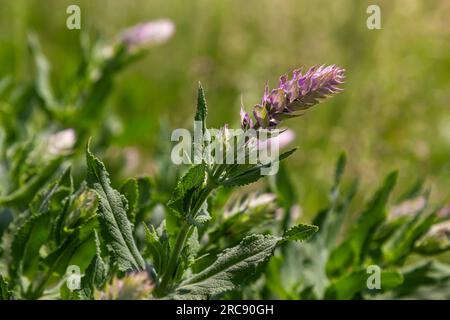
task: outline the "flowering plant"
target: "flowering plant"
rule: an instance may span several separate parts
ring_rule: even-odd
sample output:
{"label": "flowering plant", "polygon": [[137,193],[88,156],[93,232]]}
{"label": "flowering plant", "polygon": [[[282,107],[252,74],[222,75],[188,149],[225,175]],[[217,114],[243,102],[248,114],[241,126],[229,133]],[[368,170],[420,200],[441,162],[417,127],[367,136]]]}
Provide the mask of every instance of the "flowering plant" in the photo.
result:
{"label": "flowering plant", "polygon": [[[28,90],[20,90],[6,78],[0,84],[1,113],[0,174],[0,299],[149,299],[276,298],[286,299],[321,298],[342,299],[384,297],[419,297],[430,289],[440,297],[449,297],[448,287],[438,286],[448,280],[448,265],[427,258],[450,249],[448,208],[427,211],[428,191],[417,185],[393,207],[387,202],[395,183],[396,173],[390,174],[355,221],[347,220],[357,187],[355,183],[347,190],[341,186],[346,157],[339,157],[328,205],[316,215],[311,224],[300,223],[298,198],[287,167],[279,162],[295,152],[295,148],[267,161],[239,162],[239,155],[245,160],[254,152],[262,152],[267,149],[258,133],[266,131],[271,144],[285,144],[293,139],[293,131],[277,132],[281,122],[299,115],[325,98],[342,91],[345,70],[334,65],[314,67],[305,72],[294,70],[292,78],[282,75],[278,88],[269,91],[267,84],[260,104],[255,106],[251,115],[241,108],[242,154],[233,155],[230,162],[213,162],[201,154],[172,182],[169,155],[156,160],[160,169],[151,177],[132,178],[119,182],[93,152],[101,154],[117,133],[110,118],[102,112],[106,97],[110,94],[114,77],[119,71],[140,56],[148,46],[168,39],[174,32],[173,24],[165,19],[139,25],[123,32],[113,44],[84,40],[84,56],[74,80],[62,96],[57,96],[52,89],[49,78],[49,65],[35,36],[30,37],[30,46],[36,65],[36,76]],[[195,120],[203,138],[212,132],[206,127],[207,105],[204,90],[199,86]],[[257,192],[241,187],[264,178],[264,169],[275,164],[281,169]],[[228,126],[224,124],[215,143],[226,150],[232,140]],[[370,284],[366,273],[379,267],[381,279]],[[205,139],[195,140],[188,146],[195,152],[205,145]],[[419,264],[407,263],[412,255],[420,255]]]}

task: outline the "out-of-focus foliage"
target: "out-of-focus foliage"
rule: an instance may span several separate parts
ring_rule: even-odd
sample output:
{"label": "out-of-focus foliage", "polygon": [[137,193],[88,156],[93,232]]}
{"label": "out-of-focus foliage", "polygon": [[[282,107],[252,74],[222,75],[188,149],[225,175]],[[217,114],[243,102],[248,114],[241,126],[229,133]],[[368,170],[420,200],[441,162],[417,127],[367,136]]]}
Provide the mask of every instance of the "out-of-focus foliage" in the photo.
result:
{"label": "out-of-focus foliage", "polygon": [[[380,187],[368,201],[364,208],[355,215],[350,208],[358,188],[355,180],[345,192],[341,182],[345,166],[346,159],[343,154],[337,162],[334,182],[329,194],[329,205],[318,213],[312,221],[320,228],[320,232],[311,240],[300,247],[288,246],[270,262],[266,275],[266,293],[262,296],[266,298],[297,299],[305,298],[310,299],[395,298],[419,298],[450,299],[450,288],[449,265],[436,260],[436,255],[450,249],[448,223],[450,219],[447,208],[433,208],[428,205],[429,191],[423,189],[422,184],[417,184],[407,193],[396,201],[389,200],[397,178],[397,172],[389,174]],[[380,287],[373,287],[370,276],[378,272],[380,276]],[[276,182],[281,185],[290,183],[288,177],[284,176]],[[432,295],[430,287],[435,288]]]}

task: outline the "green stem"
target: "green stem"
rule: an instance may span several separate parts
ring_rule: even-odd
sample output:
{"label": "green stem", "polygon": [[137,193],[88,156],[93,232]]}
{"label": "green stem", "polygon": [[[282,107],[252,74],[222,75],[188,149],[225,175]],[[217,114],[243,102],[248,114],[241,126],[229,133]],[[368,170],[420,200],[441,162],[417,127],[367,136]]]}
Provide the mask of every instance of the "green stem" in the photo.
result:
{"label": "green stem", "polygon": [[[184,247],[186,241],[192,232],[194,227],[186,221],[183,224],[177,236],[176,240],[175,245],[171,253],[168,264],[166,270],[163,274],[160,283],[158,287],[158,295],[164,295],[170,280],[171,280],[176,270],[178,264],[178,260]],[[192,210],[191,210],[193,218],[197,214],[201,207],[208,197],[211,192],[214,188],[214,186],[207,186],[201,193]]]}
{"label": "green stem", "polygon": [[170,279],[172,278],[174,272],[175,272],[179,257],[186,241],[191,230],[192,226],[185,222],[184,223],[178,234],[176,241],[169,260],[167,268],[162,277],[158,290],[160,293],[164,294]]}

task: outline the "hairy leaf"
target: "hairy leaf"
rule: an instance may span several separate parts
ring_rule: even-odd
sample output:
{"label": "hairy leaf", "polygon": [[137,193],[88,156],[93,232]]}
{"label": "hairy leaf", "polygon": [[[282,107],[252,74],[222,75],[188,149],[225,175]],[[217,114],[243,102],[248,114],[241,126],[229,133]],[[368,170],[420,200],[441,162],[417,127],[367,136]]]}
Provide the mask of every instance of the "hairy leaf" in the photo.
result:
{"label": "hairy leaf", "polygon": [[160,237],[157,233],[153,226],[151,224],[151,231],[144,223],[145,232],[146,230],[147,249],[154,267],[158,275],[162,274],[166,267],[168,260],[169,254],[169,250],[168,241],[167,237]]}
{"label": "hairy leaf", "polygon": [[233,248],[227,249],[221,253],[213,264],[199,273],[194,275],[182,283],[171,297],[177,299],[206,299],[226,292],[234,289],[242,285],[251,278],[261,265],[269,259],[273,252],[280,238],[268,235],[250,235],[243,239],[241,243]]}
{"label": "hairy leaf", "polygon": [[133,238],[131,222],[127,219],[127,216],[124,204],[124,199],[119,192],[111,187],[110,182],[109,175],[103,163],[90,152],[88,144],[86,152],[88,170],[87,179],[88,186],[96,192],[99,199],[99,210],[100,224],[105,241],[113,259],[117,262],[118,266],[121,271],[136,270],[143,270],[145,266],[144,261],[139,251]]}
{"label": "hairy leaf", "polygon": [[314,225],[299,224],[295,226],[286,231],[283,236],[283,241],[291,240],[294,241],[303,241],[308,239],[315,233],[320,229],[318,227]]}
{"label": "hairy leaf", "polygon": [[179,180],[170,200],[169,199],[168,206],[171,208],[177,213],[178,217],[186,217],[190,213],[190,209],[191,201],[193,197],[196,190],[200,188],[204,181],[206,176],[206,167],[202,164],[198,164],[200,165],[195,165],[190,168],[183,177]]}

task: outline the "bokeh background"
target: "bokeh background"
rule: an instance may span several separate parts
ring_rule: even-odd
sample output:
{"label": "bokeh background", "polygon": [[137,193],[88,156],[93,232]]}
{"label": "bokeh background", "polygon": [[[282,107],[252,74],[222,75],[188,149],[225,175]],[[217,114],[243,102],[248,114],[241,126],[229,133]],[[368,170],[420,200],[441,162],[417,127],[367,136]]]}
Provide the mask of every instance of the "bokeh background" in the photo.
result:
{"label": "bokeh background", "polygon": [[[297,132],[294,144],[301,147],[288,161],[288,167],[299,189],[300,201],[306,214],[323,206],[330,183],[334,162],[341,150],[348,153],[349,177],[359,177],[364,190],[373,190],[385,174],[394,169],[400,169],[399,193],[423,177],[432,188],[432,200],[438,204],[450,201],[450,94],[450,29],[448,25],[450,1],[400,0],[372,1],[350,0],[282,0],[216,0],[167,1],[141,0],[114,1],[20,0],[0,0],[0,76],[11,74],[21,79],[32,79],[33,65],[27,47],[26,36],[31,31],[36,32],[52,65],[52,80],[56,91],[64,89],[66,79],[75,72],[80,52],[79,43],[80,31],[66,29],[66,6],[77,3],[81,8],[82,31],[101,34],[105,39],[114,39],[123,29],[138,22],[165,17],[174,21],[177,34],[165,44],[154,48],[141,60],[116,78],[114,94],[108,99],[108,109],[117,113],[122,124],[122,131],[115,141],[115,147],[132,147],[139,151],[141,162],[136,170],[151,170],[161,119],[166,119],[170,128],[190,127],[195,107],[196,86],[200,80],[206,90],[209,107],[209,126],[218,127],[226,123],[237,125],[241,95],[247,110],[260,100],[266,79],[273,86],[277,85],[278,76],[302,65],[337,64],[347,68],[347,80],[344,93],[319,105],[302,118],[289,121],[288,125]],[[366,26],[368,4],[378,4],[381,8],[382,30],[368,30]],[[359,196],[366,199],[371,192],[364,192]]]}

